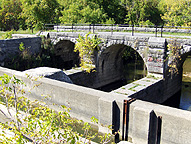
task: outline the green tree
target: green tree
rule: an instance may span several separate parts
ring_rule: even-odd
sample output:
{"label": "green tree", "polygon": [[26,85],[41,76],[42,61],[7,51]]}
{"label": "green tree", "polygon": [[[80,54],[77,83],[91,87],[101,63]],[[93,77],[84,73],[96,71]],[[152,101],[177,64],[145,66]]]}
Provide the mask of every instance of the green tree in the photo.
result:
{"label": "green tree", "polygon": [[119,0],[91,0],[94,2],[98,4],[99,4],[100,8],[102,8],[105,14],[106,13],[108,15],[108,19],[107,20],[111,19],[112,20],[117,24],[122,24],[124,23],[124,19],[126,15],[126,9],[122,4],[121,6],[121,1]]}
{"label": "green tree", "polygon": [[2,0],[0,4],[1,4],[0,7],[0,29],[5,31],[10,30],[18,30],[20,26],[20,22],[23,20],[20,18],[20,14],[22,11],[21,4],[20,0]]}
{"label": "green tree", "polygon": [[102,23],[107,20],[107,16],[103,11],[103,9],[99,7],[99,5],[91,1],[83,0],[76,0],[71,3],[71,0],[67,5],[64,3],[63,2],[64,8],[62,12],[61,11],[62,15],[60,18],[60,21],[63,23],[68,23],[72,24],[77,23],[90,23],[88,24],[95,23]]}
{"label": "green tree", "polygon": [[123,0],[122,3],[126,8],[127,10],[126,21],[128,24],[141,25],[143,24],[144,25],[146,24],[155,25],[153,24],[158,25],[164,22],[162,21],[161,17],[162,11],[160,11],[158,7],[159,3],[159,1],[157,0]]}
{"label": "green tree", "polygon": [[59,2],[58,4],[57,0],[22,0],[22,9],[23,7],[22,17],[27,21],[25,21],[28,28],[33,28],[42,29],[44,23],[58,23],[59,21],[60,9]]}
{"label": "green tree", "polygon": [[170,26],[191,26],[191,10],[190,12],[191,6],[191,0],[168,0],[170,1],[161,0],[160,5],[161,10],[164,12],[164,16],[162,16],[162,18],[165,22],[165,25]]}

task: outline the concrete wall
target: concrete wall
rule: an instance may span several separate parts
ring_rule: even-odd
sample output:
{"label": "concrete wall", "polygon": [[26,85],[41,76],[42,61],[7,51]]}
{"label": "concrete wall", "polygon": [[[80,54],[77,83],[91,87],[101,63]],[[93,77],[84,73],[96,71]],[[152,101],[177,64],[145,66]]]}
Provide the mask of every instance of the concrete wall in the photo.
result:
{"label": "concrete wall", "polygon": [[33,38],[28,38],[12,39],[0,40],[0,64],[4,64],[2,63],[7,61],[5,60],[9,60],[11,59],[15,56],[20,53],[19,46],[22,43],[20,42],[24,43],[24,47],[29,49],[30,50],[32,54],[39,52],[39,51],[41,47],[41,39],[40,37],[37,37]]}
{"label": "concrete wall", "polygon": [[[29,96],[30,98],[35,99],[35,98],[40,99],[42,98],[41,94],[48,94],[53,97],[47,99],[49,100],[47,101],[59,104],[54,106],[54,108],[58,108],[59,105],[69,105],[71,108],[71,114],[72,116],[89,122],[91,117],[94,116],[98,118],[99,122],[105,125],[110,125],[114,124],[115,130],[122,129],[123,109],[123,100],[126,99],[123,95],[107,93],[87,88],[50,79],[42,78],[43,79],[36,82],[41,84],[38,89],[32,90]],[[129,117],[129,126],[128,133],[129,141],[131,141],[135,144],[148,144],[148,141],[155,140],[155,137],[149,137],[150,123],[150,118],[151,112],[155,112],[154,113],[156,117],[161,116],[162,118],[161,132],[161,136],[160,140],[161,144],[190,144],[191,136],[191,114],[190,112],[168,107],[143,101],[137,100],[130,104]],[[0,67],[0,76],[4,73],[10,74],[14,74],[18,77],[22,78],[26,83],[29,87],[33,84],[24,76],[21,75],[23,73],[12,70]],[[104,131],[106,130],[99,125],[99,130]]]}

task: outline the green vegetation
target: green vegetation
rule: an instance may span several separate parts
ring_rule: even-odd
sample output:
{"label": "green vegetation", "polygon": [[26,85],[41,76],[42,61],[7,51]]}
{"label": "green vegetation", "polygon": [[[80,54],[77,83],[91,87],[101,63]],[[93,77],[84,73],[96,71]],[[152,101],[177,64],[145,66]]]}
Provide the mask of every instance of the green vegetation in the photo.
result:
{"label": "green vegetation", "polygon": [[[155,75],[150,74],[146,76],[148,77],[147,78],[155,79],[156,80],[160,79],[160,77],[156,77]],[[148,82],[150,82],[149,79]]]}
{"label": "green vegetation", "polygon": [[[29,100],[26,96],[28,92],[23,89],[22,90],[23,86],[26,86],[24,82],[14,76],[9,76],[6,74],[0,76],[0,94],[1,102],[0,100],[1,110],[1,114],[9,120],[6,122],[0,123],[0,129],[2,130],[0,134],[0,142],[4,144],[9,143],[16,143],[23,144],[28,142],[45,144],[48,143],[66,143],[75,144],[88,143],[98,135],[97,132],[91,133],[91,127],[89,123],[79,120],[71,118],[69,113],[70,109],[63,105],[59,108],[63,110],[58,111],[51,109],[49,105],[43,102],[43,100],[50,96],[42,96],[45,98],[41,101],[36,100],[34,101]],[[110,133],[102,135],[99,135],[99,143],[105,144],[111,141],[111,135]],[[78,125],[83,125],[81,129],[82,133],[81,135],[78,131]],[[33,82],[37,80],[37,78],[33,78],[29,76],[27,77]],[[92,122],[98,123],[98,120],[92,116]],[[37,88],[40,84],[35,84],[32,89]],[[82,136],[86,140],[84,143],[82,140]],[[10,133],[14,134],[11,137]]]}
{"label": "green vegetation", "polygon": [[42,40],[40,52],[38,54],[34,54],[32,55],[30,51],[30,47],[25,47],[24,43],[20,43],[19,50],[20,50],[19,54],[17,54],[13,56],[11,56],[11,59],[7,59],[7,62],[5,63],[5,67],[17,70],[22,71],[33,68],[45,66],[49,67],[53,67],[63,69],[65,65],[64,64],[63,65],[64,61],[60,56],[56,56],[53,44],[52,44],[50,39],[46,39],[45,37],[42,37]]}
{"label": "green vegetation", "polygon": [[36,30],[32,32],[32,31],[28,29],[24,30],[21,29],[17,31],[13,30],[9,31],[0,31],[0,39],[7,39],[12,37],[12,34],[35,34],[39,31]]}
{"label": "green vegetation", "polygon": [[175,38],[174,40],[173,40],[169,43],[167,47],[168,49],[168,55],[166,59],[167,61],[168,59],[169,74],[170,72],[172,77],[172,74],[177,74],[179,73],[179,69],[180,63],[179,63],[181,59],[180,53],[181,47],[180,43],[177,42]]}
{"label": "green vegetation", "polygon": [[190,17],[191,13],[190,9],[191,9],[190,0],[168,0],[170,1],[162,0],[99,0],[50,0],[0,0],[0,30],[3,31],[20,30],[20,29],[24,30],[28,29],[32,30],[42,30],[45,23],[54,24],[76,24],[85,23],[90,24],[94,23],[101,24],[121,24],[148,25],[161,25],[163,24],[167,26],[191,26],[191,19]]}
{"label": "green vegetation", "polygon": [[191,3],[190,5],[191,0],[171,0],[165,1],[167,0],[161,0],[160,4],[160,8],[163,13],[163,16],[161,18],[165,21],[165,25],[168,26],[191,26],[191,16],[190,18],[191,13],[190,8],[191,10]]}
{"label": "green vegetation", "polygon": [[136,91],[135,88],[142,85],[134,83],[132,84],[136,84],[127,90]]}
{"label": "green vegetation", "polygon": [[74,51],[77,52],[77,51],[79,52],[80,60],[81,60],[80,62],[80,66],[88,72],[89,72],[94,68],[93,65],[93,59],[92,57],[95,51],[100,49],[99,44],[101,44],[101,42],[102,42],[100,38],[99,38],[95,35],[94,34],[91,38],[89,35],[91,34],[89,33],[84,36],[86,37],[84,37],[80,35],[79,36],[78,40],[77,38],[78,43],[75,46]]}

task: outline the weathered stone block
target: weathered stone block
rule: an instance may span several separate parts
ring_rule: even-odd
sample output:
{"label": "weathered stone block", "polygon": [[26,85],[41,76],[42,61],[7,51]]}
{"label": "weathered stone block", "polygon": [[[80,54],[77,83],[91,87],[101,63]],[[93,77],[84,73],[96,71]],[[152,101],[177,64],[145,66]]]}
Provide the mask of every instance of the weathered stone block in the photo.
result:
{"label": "weathered stone block", "polygon": [[164,49],[165,47],[166,39],[165,38],[151,37],[150,37],[148,41],[148,44],[150,48],[159,48]]}
{"label": "weathered stone block", "polygon": [[41,76],[46,77],[48,78],[57,80],[69,83],[73,83],[72,82],[70,79],[62,70],[54,68],[44,67],[40,67],[38,68],[30,69],[23,72],[24,74],[28,74],[32,76],[38,77]]}

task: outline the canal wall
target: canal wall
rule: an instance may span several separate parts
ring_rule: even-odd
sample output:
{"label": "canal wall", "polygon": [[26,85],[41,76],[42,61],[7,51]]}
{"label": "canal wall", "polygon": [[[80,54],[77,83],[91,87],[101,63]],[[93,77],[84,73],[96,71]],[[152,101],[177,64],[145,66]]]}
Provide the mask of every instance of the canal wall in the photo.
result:
{"label": "canal wall", "polygon": [[24,47],[28,49],[31,53],[31,54],[38,53],[41,47],[41,38],[39,37],[35,37],[31,38],[24,38],[14,39],[10,39],[0,40],[0,64],[2,67],[7,60],[11,60],[21,52],[19,49],[19,46],[22,42],[24,45]]}
{"label": "canal wall", "polygon": [[[67,83],[45,78],[32,83],[31,81],[24,76],[22,72],[20,72],[1,67],[0,68],[0,75],[6,73],[10,75],[14,74],[15,76],[24,80],[27,85],[26,89],[31,87],[35,84],[40,84],[37,89],[33,89],[28,95],[29,98],[34,99],[42,99],[42,94],[51,96],[45,100],[50,103],[54,103],[57,105],[52,105],[51,104],[52,108],[59,109],[59,105],[65,105],[71,107],[71,116],[86,121],[90,122],[90,118],[93,116],[99,120],[100,125],[98,125],[99,130],[103,132],[109,132],[100,124],[107,125],[113,125],[114,131],[118,130],[122,131],[123,117],[123,111],[124,99],[130,99],[123,95],[114,93],[108,93]],[[159,141],[163,144],[189,144],[191,139],[191,114],[190,112],[157,104],[152,103],[139,100],[130,103],[128,117],[129,117],[128,128],[128,139],[135,144],[146,144],[151,143],[156,140],[156,137],[158,137],[157,141]],[[159,116],[161,119],[161,127],[160,132],[156,135],[156,121],[155,121]]]}

